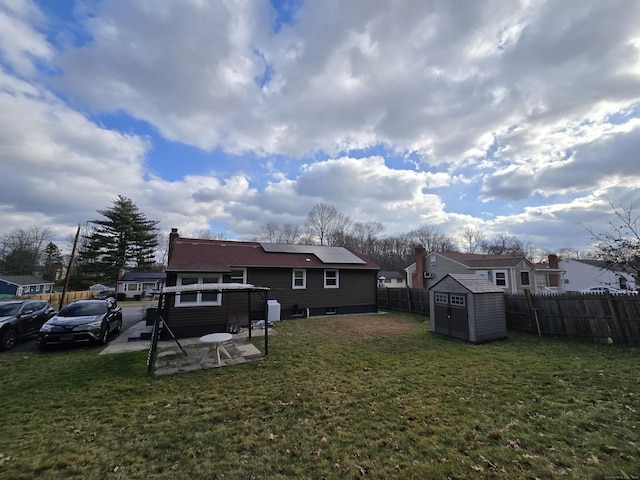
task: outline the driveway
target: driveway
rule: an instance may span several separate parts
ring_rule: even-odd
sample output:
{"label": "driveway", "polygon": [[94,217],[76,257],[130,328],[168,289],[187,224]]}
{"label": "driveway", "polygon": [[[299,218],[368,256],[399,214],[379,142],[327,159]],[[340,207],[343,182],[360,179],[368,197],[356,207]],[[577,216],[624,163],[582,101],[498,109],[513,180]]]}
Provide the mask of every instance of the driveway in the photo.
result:
{"label": "driveway", "polygon": [[[144,319],[144,307],[136,306],[122,306],[123,318],[123,327],[121,331],[118,335],[111,337],[110,343],[116,341],[127,341],[127,337],[131,332],[127,333],[128,330]],[[41,353],[36,345],[36,335],[29,337],[20,342],[12,349],[9,352]]]}

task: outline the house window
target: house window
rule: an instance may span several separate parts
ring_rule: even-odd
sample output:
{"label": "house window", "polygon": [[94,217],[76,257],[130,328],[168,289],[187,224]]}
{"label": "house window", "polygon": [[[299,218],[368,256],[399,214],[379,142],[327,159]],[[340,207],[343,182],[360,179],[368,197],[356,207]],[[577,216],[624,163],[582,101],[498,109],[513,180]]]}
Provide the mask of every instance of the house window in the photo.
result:
{"label": "house window", "polygon": [[292,275],[292,289],[306,289],[306,270],[302,269],[294,269]]}
{"label": "house window", "polygon": [[497,286],[504,288],[508,288],[508,285],[507,272],[503,270],[504,271],[495,271],[494,274],[494,284]]}
{"label": "house window", "polygon": [[246,269],[235,269],[228,273],[223,274],[223,283],[235,283],[246,284]]}
{"label": "house window", "polygon": [[[216,306],[221,304],[221,293],[217,292],[194,292],[192,293],[182,293],[176,296],[176,306],[193,306],[197,305],[208,306]],[[214,283],[221,283],[222,276],[218,275],[204,276],[188,276],[186,275],[177,277],[177,285],[194,285]]]}
{"label": "house window", "polygon": [[135,292],[140,291],[140,284],[136,283],[125,283],[124,286],[124,291],[127,292]]}
{"label": "house window", "polygon": [[444,305],[448,304],[448,296],[447,294],[439,293],[435,293],[435,302],[438,304],[444,304]]}
{"label": "house window", "polygon": [[477,270],[479,271],[475,271],[475,274],[485,279],[485,280],[489,280],[489,272],[485,270]]}
{"label": "house window", "polygon": [[324,288],[339,288],[339,274],[338,270],[324,270]]}
{"label": "house window", "polygon": [[450,304],[453,306],[464,307],[466,304],[466,297],[463,295],[459,295],[451,294],[450,300]]}
{"label": "house window", "polygon": [[521,271],[520,274],[521,285],[524,286],[529,286],[530,284],[530,278],[529,271]]}

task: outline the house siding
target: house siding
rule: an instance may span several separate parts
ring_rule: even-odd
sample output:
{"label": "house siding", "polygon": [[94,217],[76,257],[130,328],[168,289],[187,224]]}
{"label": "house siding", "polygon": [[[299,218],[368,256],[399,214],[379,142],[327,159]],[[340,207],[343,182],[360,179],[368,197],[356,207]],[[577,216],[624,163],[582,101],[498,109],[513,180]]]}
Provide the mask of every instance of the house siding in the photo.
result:
{"label": "house siding", "polygon": [[[339,288],[324,288],[324,269],[306,269],[306,289],[292,289],[293,268],[247,268],[247,283],[257,286],[265,286],[271,288],[267,299],[279,301],[281,308],[281,319],[292,318],[301,308],[311,316],[327,314],[329,309],[332,313],[340,314],[377,312],[377,294],[375,272],[371,270],[339,270]],[[245,327],[249,325],[247,317],[249,309],[251,321],[265,319],[265,296],[254,293],[238,292],[224,292],[220,306],[202,306],[176,307],[174,295],[167,299],[168,307],[165,311],[165,321],[177,337],[194,336],[226,331],[228,324],[237,324]],[[178,273],[167,273],[167,286],[173,286],[177,284]],[[337,268],[326,268],[333,271]]]}

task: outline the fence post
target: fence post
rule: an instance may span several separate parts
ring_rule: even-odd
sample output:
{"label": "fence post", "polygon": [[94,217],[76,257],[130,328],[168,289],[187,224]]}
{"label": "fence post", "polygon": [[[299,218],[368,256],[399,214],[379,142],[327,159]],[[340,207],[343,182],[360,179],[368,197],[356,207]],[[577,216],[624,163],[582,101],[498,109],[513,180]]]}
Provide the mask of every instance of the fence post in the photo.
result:
{"label": "fence post", "polygon": [[619,319],[611,294],[606,290],[605,296],[607,303],[611,312],[611,318],[607,317],[607,319],[609,338],[613,339],[611,332],[612,330],[612,322],[616,325],[622,339],[624,343],[627,343],[626,335],[619,321]]}
{"label": "fence post", "polygon": [[406,289],[407,299],[407,303],[409,310],[410,313],[413,313],[413,311],[411,299],[411,294],[408,287]]}
{"label": "fence post", "polygon": [[537,313],[537,309],[534,307],[533,302],[532,295],[529,289],[524,290],[529,312],[530,326],[529,328],[533,334],[533,323],[535,322],[536,327],[538,336],[541,336],[541,332]]}

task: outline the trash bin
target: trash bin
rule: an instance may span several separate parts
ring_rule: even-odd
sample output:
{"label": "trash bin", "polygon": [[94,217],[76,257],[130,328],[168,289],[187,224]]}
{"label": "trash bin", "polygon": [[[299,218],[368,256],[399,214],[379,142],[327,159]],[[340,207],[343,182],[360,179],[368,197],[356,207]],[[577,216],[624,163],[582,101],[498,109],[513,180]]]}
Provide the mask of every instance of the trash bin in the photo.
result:
{"label": "trash bin", "polygon": [[281,307],[280,303],[276,300],[267,300],[267,322],[280,321]]}
{"label": "trash bin", "polygon": [[146,326],[152,326],[156,323],[155,322],[159,315],[158,309],[157,305],[152,305],[145,308],[145,322]]}

